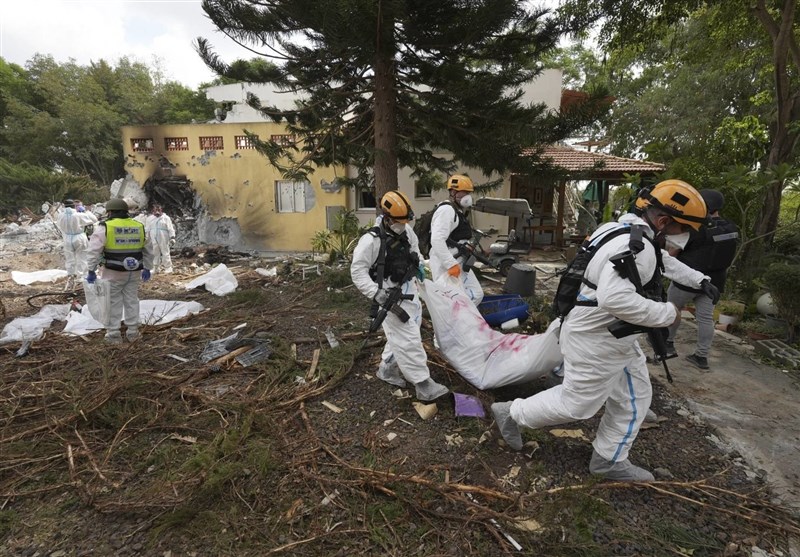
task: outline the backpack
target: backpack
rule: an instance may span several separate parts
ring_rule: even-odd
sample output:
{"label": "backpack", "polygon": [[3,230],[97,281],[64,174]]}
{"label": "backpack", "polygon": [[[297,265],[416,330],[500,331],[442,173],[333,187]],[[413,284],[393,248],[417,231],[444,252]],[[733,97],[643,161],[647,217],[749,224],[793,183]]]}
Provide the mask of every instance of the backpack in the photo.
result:
{"label": "backpack", "polygon": [[[433,215],[438,208],[444,204],[451,204],[455,209],[455,205],[451,201],[447,200],[438,204],[431,210],[421,215],[415,222],[413,229],[419,240],[419,250],[425,258],[429,257],[431,246],[431,226]],[[458,212],[456,209],[456,219],[458,219]]]}
{"label": "backpack", "polygon": [[[599,248],[612,239],[622,234],[631,234],[631,226],[623,226],[610,231],[600,238],[594,240],[587,238],[579,248],[576,255],[562,272],[553,301],[553,309],[557,317],[563,320],[575,305],[586,306],[597,306],[597,301],[581,301],[577,299],[582,283],[596,289],[596,286],[589,282],[584,276],[589,263]],[[641,251],[642,246],[638,249],[631,247],[636,251]]]}

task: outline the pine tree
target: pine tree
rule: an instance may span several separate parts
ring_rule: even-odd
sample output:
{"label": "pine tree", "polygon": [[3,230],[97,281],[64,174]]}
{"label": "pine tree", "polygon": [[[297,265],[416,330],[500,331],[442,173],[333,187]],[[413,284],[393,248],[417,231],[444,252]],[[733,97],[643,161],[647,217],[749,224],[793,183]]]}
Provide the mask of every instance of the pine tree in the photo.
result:
{"label": "pine tree", "polygon": [[359,177],[344,183],[361,187],[376,186],[376,197],[397,187],[398,167],[410,167],[418,180],[443,183],[442,176],[454,168],[454,161],[440,153],[451,152],[459,162],[490,172],[530,172],[544,165],[535,157],[519,157],[522,148],[541,146],[565,138],[578,127],[592,120],[604,103],[591,102],[567,115],[549,113],[544,105],[522,105],[520,87],[542,72],[538,60],[558,43],[559,30],[544,10],[528,10],[525,0],[277,0],[203,0],[203,10],[221,31],[276,63],[224,63],[207,40],[198,37],[196,48],[206,64],[221,76],[247,82],[272,84],[278,91],[297,92],[302,99],[293,110],[279,110],[250,95],[248,103],[276,122],[284,121],[298,141],[292,147],[250,136],[260,151],[289,178],[305,177],[319,165],[352,164],[359,170]]}

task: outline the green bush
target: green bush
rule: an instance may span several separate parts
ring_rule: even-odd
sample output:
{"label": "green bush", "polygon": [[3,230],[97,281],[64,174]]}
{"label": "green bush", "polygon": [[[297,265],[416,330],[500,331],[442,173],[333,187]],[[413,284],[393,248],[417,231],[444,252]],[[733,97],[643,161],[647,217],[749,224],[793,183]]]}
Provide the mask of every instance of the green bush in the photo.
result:
{"label": "green bush", "polygon": [[775,263],[770,265],[764,274],[763,279],[771,294],[780,315],[789,325],[789,342],[794,342],[794,330],[800,323],[800,296],[797,292],[797,286],[800,282],[800,265],[792,265],[784,263]]}
{"label": "green bush", "polygon": [[337,214],[335,227],[331,230],[320,230],[315,232],[311,240],[312,248],[315,252],[326,253],[330,255],[330,262],[332,263],[340,259],[349,260],[360,237],[367,231],[368,227],[361,227],[354,211],[348,210]]}

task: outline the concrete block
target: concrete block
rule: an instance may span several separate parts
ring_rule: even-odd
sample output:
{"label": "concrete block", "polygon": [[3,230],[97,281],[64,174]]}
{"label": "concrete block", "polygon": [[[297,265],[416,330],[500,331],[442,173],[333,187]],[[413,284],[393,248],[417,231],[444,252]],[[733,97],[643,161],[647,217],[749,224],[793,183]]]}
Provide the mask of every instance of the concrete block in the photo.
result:
{"label": "concrete block", "polygon": [[796,350],[779,340],[771,339],[766,340],[759,340],[754,343],[756,352],[757,353],[774,360],[780,362],[790,368],[796,368],[800,367],[800,351]]}

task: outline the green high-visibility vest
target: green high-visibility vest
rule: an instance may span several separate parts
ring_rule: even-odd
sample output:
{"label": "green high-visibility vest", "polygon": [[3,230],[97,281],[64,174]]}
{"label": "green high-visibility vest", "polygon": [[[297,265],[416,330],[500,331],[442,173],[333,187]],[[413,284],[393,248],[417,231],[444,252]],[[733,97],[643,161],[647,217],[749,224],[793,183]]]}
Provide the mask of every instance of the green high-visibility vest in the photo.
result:
{"label": "green high-visibility vest", "polygon": [[115,218],[107,220],[104,224],[106,228],[106,240],[104,248],[105,268],[121,271],[137,271],[143,269],[143,250],[145,243],[145,235],[144,226],[139,222],[130,218]]}

